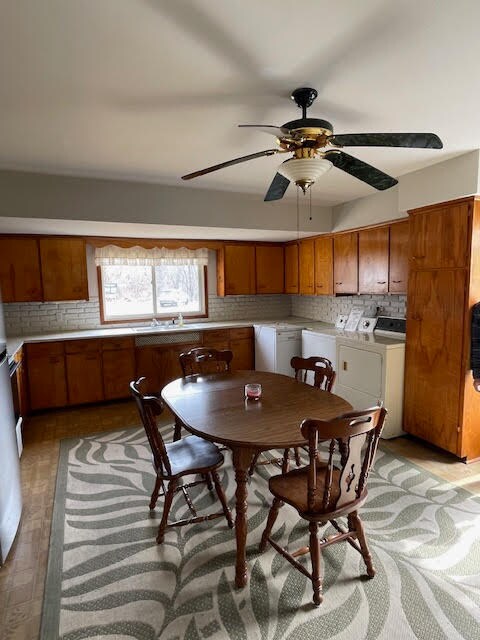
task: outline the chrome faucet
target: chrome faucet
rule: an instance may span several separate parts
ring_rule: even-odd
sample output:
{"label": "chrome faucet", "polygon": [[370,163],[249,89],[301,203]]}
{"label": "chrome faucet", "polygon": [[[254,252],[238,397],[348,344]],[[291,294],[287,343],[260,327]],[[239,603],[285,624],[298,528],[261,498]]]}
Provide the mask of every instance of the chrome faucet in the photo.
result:
{"label": "chrome faucet", "polygon": [[156,318],[154,317],[152,318],[151,327],[158,327],[160,324]]}

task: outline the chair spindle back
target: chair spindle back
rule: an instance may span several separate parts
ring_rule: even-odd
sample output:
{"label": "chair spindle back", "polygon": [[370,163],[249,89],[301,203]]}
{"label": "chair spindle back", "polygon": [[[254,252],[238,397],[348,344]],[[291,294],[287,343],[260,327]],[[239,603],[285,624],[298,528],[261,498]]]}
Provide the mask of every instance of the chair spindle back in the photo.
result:
{"label": "chair spindle back", "polygon": [[336,376],[332,363],[329,359],[322,357],[315,357],[303,358],[296,356],[291,359],[291,366],[295,371],[295,380],[306,383],[308,372],[314,372],[314,387],[331,392]]}
{"label": "chair spindle back", "polygon": [[168,476],[171,474],[171,467],[164,441],[157,425],[157,418],[163,411],[164,407],[160,398],[152,394],[144,395],[140,388],[147,381],[143,376],[136,381],[130,382],[130,390],[136,402],[139,414],[141,418],[151,449],[156,468],[164,470]]}
{"label": "chair spindle back", "polygon": [[229,350],[217,350],[212,348],[202,347],[198,347],[180,354],[179,359],[184,378],[189,375],[214,373],[229,372],[231,368],[231,362],[233,358],[233,353]]}
{"label": "chair spindle back", "polygon": [[[309,454],[308,485],[308,510],[312,512],[317,510],[328,511],[343,508],[364,496],[368,475],[374,460],[381,433],[387,412],[383,407],[376,407],[360,411],[354,411],[340,416],[331,421],[307,419],[301,423],[301,434],[308,440]],[[329,441],[328,450],[328,459],[324,476],[323,495],[319,497],[317,486],[318,443]]]}

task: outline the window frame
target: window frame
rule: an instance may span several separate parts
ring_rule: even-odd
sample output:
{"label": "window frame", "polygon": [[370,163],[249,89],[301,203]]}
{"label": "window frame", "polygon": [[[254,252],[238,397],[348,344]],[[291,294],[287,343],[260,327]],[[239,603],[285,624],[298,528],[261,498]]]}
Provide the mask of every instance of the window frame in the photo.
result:
{"label": "window frame", "polygon": [[[110,319],[106,318],[105,313],[104,290],[102,276],[102,267],[97,265],[97,277],[100,312],[100,320],[101,324],[125,324],[145,322],[149,322],[153,318],[164,319],[176,317],[177,313],[171,313],[159,314],[154,312],[150,315],[142,316],[125,316],[121,319]],[[187,314],[182,312],[183,319],[208,318],[208,280],[207,265],[203,267],[203,285],[204,313]],[[154,307],[157,307],[157,299],[155,275],[155,267],[152,267],[153,272],[152,281]]]}

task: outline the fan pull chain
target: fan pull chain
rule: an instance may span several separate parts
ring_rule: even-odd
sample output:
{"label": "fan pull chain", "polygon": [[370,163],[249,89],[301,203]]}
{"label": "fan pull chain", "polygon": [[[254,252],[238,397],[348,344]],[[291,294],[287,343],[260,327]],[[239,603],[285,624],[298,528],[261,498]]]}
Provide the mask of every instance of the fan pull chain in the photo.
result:
{"label": "fan pull chain", "polygon": [[299,192],[300,188],[297,184],[296,201],[297,223],[297,241],[299,241]]}
{"label": "fan pull chain", "polygon": [[312,186],[310,186],[309,191],[309,220],[312,221]]}

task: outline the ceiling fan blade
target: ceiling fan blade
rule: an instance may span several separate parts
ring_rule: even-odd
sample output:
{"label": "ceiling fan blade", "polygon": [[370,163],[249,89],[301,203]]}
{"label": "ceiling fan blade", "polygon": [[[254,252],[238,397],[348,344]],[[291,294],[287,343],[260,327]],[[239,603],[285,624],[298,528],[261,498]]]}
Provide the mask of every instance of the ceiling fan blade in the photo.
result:
{"label": "ceiling fan blade", "polygon": [[330,161],[336,167],[379,190],[386,190],[399,182],[394,178],[374,167],[342,151],[330,151],[325,153],[324,157]]}
{"label": "ceiling fan blade", "polygon": [[252,128],[266,133],[271,134],[279,138],[289,135],[290,130],[284,127],[279,127],[271,125],[242,125],[242,124],[237,127],[244,128]]}
{"label": "ceiling fan blade", "polygon": [[264,201],[272,201],[282,199],[290,183],[288,179],[279,173],[277,172],[274,177],[269,187],[265,196]]}
{"label": "ceiling fan blade", "polygon": [[187,180],[207,174],[218,170],[227,167],[261,157],[273,155],[280,151],[277,149],[270,149],[245,156],[233,159],[229,161],[212,166],[183,176],[182,177],[183,180]]}
{"label": "ceiling fan blade", "polygon": [[443,148],[442,142],[436,134],[430,133],[360,133],[358,134],[337,134],[330,136],[329,142],[343,146],[361,146],[392,147],[425,148],[439,149]]}

